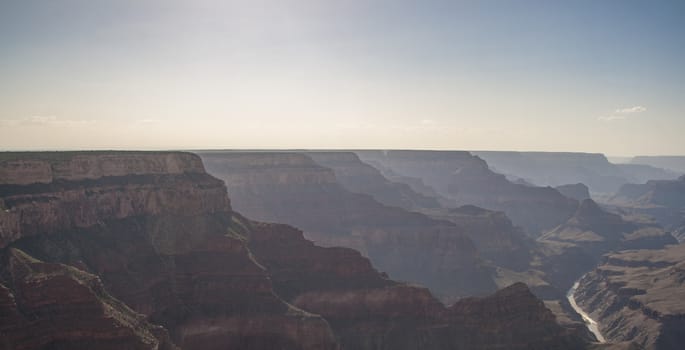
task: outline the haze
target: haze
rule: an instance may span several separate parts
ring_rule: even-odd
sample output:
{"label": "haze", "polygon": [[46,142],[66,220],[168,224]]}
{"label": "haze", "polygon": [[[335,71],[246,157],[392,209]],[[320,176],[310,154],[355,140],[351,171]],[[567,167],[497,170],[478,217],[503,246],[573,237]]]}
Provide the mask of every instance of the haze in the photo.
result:
{"label": "haze", "polygon": [[685,3],[677,1],[574,1],[567,4],[545,1],[23,1],[0,2],[0,149],[301,148],[390,148],[567,151],[600,152],[614,155],[685,154],[683,104],[685,73]]}

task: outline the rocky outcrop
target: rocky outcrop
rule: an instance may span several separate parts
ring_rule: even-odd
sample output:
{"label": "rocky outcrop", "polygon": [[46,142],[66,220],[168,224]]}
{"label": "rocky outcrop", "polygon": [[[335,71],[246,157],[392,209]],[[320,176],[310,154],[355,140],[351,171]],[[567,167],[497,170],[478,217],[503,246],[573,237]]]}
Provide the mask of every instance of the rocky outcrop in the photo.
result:
{"label": "rocky outcrop", "polygon": [[61,349],[175,349],[165,329],[148,323],[144,316],[135,312],[108,294],[98,277],[67,265],[47,263],[34,259],[18,249],[8,249],[3,254],[2,270],[3,282],[0,286],[0,349],[36,349],[40,348]]}
{"label": "rocky outcrop", "polygon": [[657,167],[644,164],[634,164],[615,164],[626,176],[630,184],[631,183],[644,183],[650,180],[673,180],[685,172],[685,171],[676,171],[662,167]]}
{"label": "rocky outcrop", "polygon": [[522,231],[514,226],[503,212],[496,212],[468,205],[457,208],[442,208],[438,200],[434,197],[420,194],[406,184],[392,182],[383,176],[379,170],[361,161],[356,154],[349,152],[309,152],[305,153],[319,164],[332,169],[341,185],[352,192],[369,194],[383,204],[400,207],[421,212],[435,218],[453,223],[473,241],[481,256],[497,265],[518,270],[526,268],[531,261],[530,247],[533,242],[526,238]]}
{"label": "rocky outcrop", "polygon": [[591,198],[590,195],[589,190],[587,186],[581,183],[575,184],[568,184],[555,187],[561,194],[567,197],[580,201]]}
{"label": "rocky outcrop", "polygon": [[[550,311],[544,308],[544,304],[531,293],[523,283],[516,283],[490,296],[483,298],[468,298],[460,301],[451,306],[448,310],[449,317],[453,322],[457,320],[464,322],[466,326],[462,328],[451,329],[450,333],[459,335],[457,339],[465,339],[476,344],[483,342],[496,348],[495,343],[503,339],[501,335],[508,331],[516,335],[510,340],[505,342],[503,348],[514,349],[540,349],[563,348],[575,349],[585,347],[577,336],[571,331],[560,327],[554,323],[548,321],[555,319]],[[510,314],[506,322],[497,322],[495,315]],[[518,341],[514,339],[527,339],[526,343]],[[548,328],[539,326],[546,324]],[[540,312],[543,308],[547,312]],[[470,348],[464,345],[464,349]]]}
{"label": "rocky outcrop", "polygon": [[569,288],[574,280],[597,264],[603,254],[613,251],[632,249],[659,249],[669,244],[677,243],[674,238],[657,225],[640,223],[626,220],[619,215],[605,211],[601,208],[591,199],[586,199],[581,204],[573,217],[563,224],[543,235],[538,241],[543,247],[544,262],[541,264],[548,277],[554,284],[563,288]]}
{"label": "rocky outcrop", "polygon": [[643,164],[650,165],[654,167],[662,168],[670,170],[681,174],[685,174],[685,156],[636,156],[631,160],[631,164]]}
{"label": "rocky outcrop", "polygon": [[382,175],[380,171],[372,166],[361,161],[354,152],[324,152],[320,151],[305,153],[317,163],[333,171],[338,182],[344,187],[351,192],[371,195],[377,201],[386,205],[404,208],[410,210],[429,208],[437,208],[441,206],[437,198],[417,192],[407,184],[398,182],[392,182]]}
{"label": "rocky outcrop", "polygon": [[517,271],[521,271],[529,268],[535,249],[535,241],[525,235],[521,229],[514,226],[507,216],[502,212],[493,211],[469,205],[456,208],[424,211],[433,217],[453,223],[473,241],[481,256],[491,262],[496,266]]}
{"label": "rocky outcrop", "polygon": [[419,178],[441,195],[450,199],[459,205],[473,205],[493,210],[502,211],[518,226],[524,227],[531,235],[535,236],[564,222],[572,216],[577,207],[577,201],[566,197],[553,188],[533,187],[508,181],[505,176],[491,171],[485,161],[466,152],[461,151],[355,151],[364,162],[379,163],[400,175]]}
{"label": "rocky outcrop", "polygon": [[234,206],[239,211],[249,217],[262,221],[286,223],[303,229],[307,237],[319,245],[349,247],[357,250],[370,259],[374,265],[396,279],[421,283],[445,300],[460,296],[481,294],[494,291],[496,287],[491,278],[490,268],[480,257],[473,243],[465,233],[448,221],[433,219],[423,214],[381,204],[369,195],[353,193],[338,184],[334,172],[317,164],[305,154],[282,152],[274,153],[266,152],[214,152],[201,155],[209,172],[225,181]]}
{"label": "rocky outcrop", "polygon": [[173,152],[163,152],[81,151],[79,152],[8,152],[0,154],[0,182],[4,185],[25,185],[39,183],[47,184],[62,180],[69,181],[93,180],[108,177],[140,175],[168,175],[190,173],[197,173],[201,174],[205,172],[201,160],[197,157],[189,153]]}
{"label": "rocky outcrop", "polygon": [[615,196],[615,200],[622,200],[630,203],[634,206],[641,207],[661,206],[673,208],[685,208],[685,175],[675,180],[657,180],[649,181],[644,184],[629,184],[622,186]]}
{"label": "rocky outcrop", "polygon": [[560,152],[524,152],[492,151],[473,151],[471,153],[483,159],[497,172],[510,176],[523,179],[538,186],[558,186],[566,184],[580,182],[586,184],[593,193],[613,193],[622,185],[628,183],[642,183],[650,179],[671,179],[677,175],[670,171],[645,165],[619,164],[610,163],[603,154],[595,153]]}
{"label": "rocky outcrop", "polygon": [[285,225],[265,224],[253,224],[249,238],[249,245],[256,257],[267,269],[272,277],[275,290],[296,306],[321,315],[326,318],[346,349],[523,349],[581,349],[587,344],[580,336],[557,325],[551,312],[522,284],[515,284],[488,297],[464,299],[447,308],[438,302],[427,289],[392,281],[372,268],[368,260],[350,249],[319,247],[304,239],[301,231]]}
{"label": "rocky outcrop", "polygon": [[679,234],[683,222],[685,222],[685,175],[676,180],[649,181],[644,184],[627,184],[621,187],[619,191],[611,198],[607,202],[607,204],[619,207],[625,211],[638,214],[647,215],[653,217],[656,221],[667,229]]}
{"label": "rocky outcrop", "polygon": [[[185,153],[141,154],[141,159],[134,161],[136,153],[98,155],[99,159],[77,169],[78,174],[100,174],[84,177],[63,171],[49,183],[20,184],[11,175],[2,186],[2,233],[4,253],[19,249],[32,257],[57,266],[69,265],[98,277],[113,300],[144,316],[144,321],[167,328],[173,343],[185,349],[217,349],[222,348],[263,349],[276,347],[286,349],[336,349],[338,345],[326,321],[283,302],[273,291],[269,276],[252,257],[246,245],[240,216],[232,211],[223,183],[205,173],[199,157]],[[63,318],[64,326],[87,335],[85,326],[77,320],[69,323],[69,315],[77,314],[79,305],[55,309],[52,320]],[[79,163],[69,157],[80,157],[81,153],[53,154],[58,162],[49,161],[49,165]],[[14,296],[23,291],[5,273],[0,281]],[[99,172],[105,164],[126,164],[132,175],[120,170]],[[9,162],[42,162],[44,157],[27,154]],[[58,293],[61,283],[46,284],[45,294]],[[46,332],[55,324],[48,322],[36,326],[35,332]],[[178,166],[179,160],[194,166]],[[115,325],[106,332],[119,332]],[[157,166],[165,163],[167,168]]]}
{"label": "rocky outcrop", "polygon": [[425,196],[436,198],[443,207],[454,207],[458,205],[455,202],[439,194],[435,189],[430,186],[426,185],[422,179],[417,177],[412,177],[399,174],[388,167],[377,161],[370,159],[365,159],[364,163],[372,166],[380,171],[383,176],[394,183],[407,184],[412,190]]}
{"label": "rocky outcrop", "polygon": [[582,278],[575,296],[579,305],[596,319],[604,336],[611,341],[632,341],[641,345],[648,349],[680,349],[685,341],[685,305],[683,301],[685,297],[685,245],[675,245],[662,250],[634,250],[610,254],[606,256],[603,264]]}
{"label": "rocky outcrop", "polygon": [[[232,211],[223,184],[194,167],[182,172],[136,173],[132,175],[105,172],[99,177],[79,179],[70,175],[44,183],[21,184],[16,181],[0,184],[4,211],[0,271],[0,346],[13,349],[59,348],[204,349],[338,349],[341,342],[347,349],[548,349],[575,349],[587,345],[584,339],[556,324],[548,309],[520,283],[486,298],[464,300],[446,309],[427,289],[396,282],[374,269],[368,259],[352,249],[318,247],[305,239],[300,231],[284,225],[255,223]],[[426,237],[439,240],[428,244],[433,250],[442,246],[452,254],[471,242],[455,240],[451,225],[440,223],[448,227],[436,234],[406,233],[394,236],[380,231],[368,236],[378,243],[400,241],[393,247],[403,253],[398,247],[425,244]],[[418,213],[411,220],[397,224],[437,222]],[[37,155],[27,154],[11,161],[32,161]],[[445,262],[453,262],[454,257],[436,255]],[[52,155],[67,163],[70,155]],[[177,157],[193,159],[192,155],[181,153]],[[424,261],[408,255],[416,264]],[[98,171],[82,169],[90,175]]]}

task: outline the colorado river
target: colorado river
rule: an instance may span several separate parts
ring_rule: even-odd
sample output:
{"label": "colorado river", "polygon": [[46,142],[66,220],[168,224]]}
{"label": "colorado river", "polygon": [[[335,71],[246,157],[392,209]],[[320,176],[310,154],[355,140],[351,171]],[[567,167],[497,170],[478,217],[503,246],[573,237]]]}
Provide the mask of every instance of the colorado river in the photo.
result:
{"label": "colorado river", "polygon": [[606,341],[599,330],[598,323],[594,320],[581,308],[577,305],[574,294],[579,285],[579,281],[576,281],[571,288],[567,293],[567,298],[573,309],[579,314],[580,314],[587,327],[595,336],[600,343],[605,343]]}

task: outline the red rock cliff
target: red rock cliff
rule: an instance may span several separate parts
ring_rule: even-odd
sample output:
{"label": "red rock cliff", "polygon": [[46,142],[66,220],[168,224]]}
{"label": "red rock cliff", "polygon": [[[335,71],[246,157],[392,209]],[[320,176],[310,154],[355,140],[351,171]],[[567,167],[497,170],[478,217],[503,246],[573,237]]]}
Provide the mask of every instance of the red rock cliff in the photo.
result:
{"label": "red rock cliff", "polygon": [[448,221],[434,219],[423,214],[381,204],[371,196],[348,191],[338,183],[333,171],[317,164],[305,154],[287,152],[211,152],[202,155],[208,171],[225,181],[234,206],[239,211],[249,217],[262,221],[287,223],[303,229],[306,236],[317,244],[327,246],[343,246],[358,250],[378,268],[386,272],[393,278],[424,284],[442,298],[451,299],[461,296],[490,293],[496,289],[489,267],[480,257],[471,239],[460,229]]}
{"label": "red rock cliff", "polygon": [[[98,275],[108,293],[142,315],[146,321],[166,328],[175,344],[186,349],[221,349],[225,348],[264,349],[275,347],[286,349],[336,349],[337,344],[326,321],[287,304],[274,294],[268,275],[252,258],[241,234],[244,230],[231,210],[225,188],[221,182],[205,173],[199,158],[193,154],[164,152],[84,153],[77,152],[60,154],[14,154],[0,164],[4,170],[0,195],[3,205],[0,221],[2,246],[6,252],[19,249],[50,264],[63,263],[88,274]],[[85,334],[86,342],[99,342],[99,334],[89,338],[81,320],[77,319],[79,304],[68,303],[51,317],[73,332],[64,334],[68,341],[78,341],[68,334]],[[34,290],[15,284],[6,272],[1,281],[12,296]],[[44,285],[46,294],[56,293],[63,285],[57,282]],[[31,164],[31,180],[20,181],[27,168],[20,164]],[[35,331],[42,332],[55,325],[45,322],[36,326]],[[100,331],[118,334],[117,327],[104,325]],[[21,343],[17,348],[36,348],[30,343]]]}
{"label": "red rock cliff", "polygon": [[551,312],[522,284],[517,284],[484,298],[467,298],[446,309],[427,289],[389,280],[371,267],[368,260],[350,249],[319,247],[304,239],[302,232],[286,225],[266,224],[253,224],[248,243],[257,258],[269,270],[277,292],[298,307],[321,315],[328,320],[345,349],[574,349],[583,348],[586,344],[579,337],[557,325]]}

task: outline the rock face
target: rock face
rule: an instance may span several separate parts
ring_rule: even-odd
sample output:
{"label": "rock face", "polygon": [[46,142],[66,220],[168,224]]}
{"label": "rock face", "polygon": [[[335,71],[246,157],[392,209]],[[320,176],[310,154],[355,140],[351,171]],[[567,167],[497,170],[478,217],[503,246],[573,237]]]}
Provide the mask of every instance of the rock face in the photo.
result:
{"label": "rock face", "polygon": [[399,182],[392,182],[382,175],[380,171],[369,164],[363,163],[355,153],[351,152],[306,152],[316,163],[333,171],[338,182],[349,191],[356,193],[369,194],[379,202],[389,206],[399,207],[411,210],[430,208],[439,208],[441,205],[436,197],[417,192],[407,184]]}
{"label": "rock face", "polygon": [[0,341],[3,349],[36,349],[40,348],[61,349],[175,349],[163,327],[152,325],[146,321],[144,316],[135,312],[108,294],[98,277],[66,265],[46,263],[35,259],[20,250],[11,248],[3,252],[3,284],[0,284]]}
{"label": "rock face", "polygon": [[[520,283],[487,297],[465,299],[446,309],[427,289],[393,281],[374,269],[360,253],[346,248],[322,248],[305,239],[300,231],[286,225],[253,223],[232,210],[222,183],[195,166],[180,172],[134,171],[134,175],[80,168],[83,173],[100,175],[83,178],[65,173],[49,182],[23,183],[9,171],[4,173],[7,182],[1,184],[3,244],[0,250],[0,347],[10,349],[123,349],[229,349],[339,349],[341,344],[348,349],[578,349],[588,345],[583,338],[557,325],[550,311]],[[41,154],[13,155],[12,162],[46,162],[43,168],[52,169],[80,153],[52,154],[46,161]],[[198,165],[195,156],[182,153],[158,153],[161,159],[180,157]],[[112,159],[118,153],[102,154],[116,164],[127,161]],[[135,158],[135,153],[125,153],[126,158]],[[103,164],[103,159],[88,164]]]}
{"label": "rock face", "polygon": [[[81,153],[73,153],[73,158],[52,160],[34,159],[30,155],[26,161],[9,161],[0,163],[1,169],[12,169],[14,165],[27,163],[45,170],[44,175],[23,178],[6,171],[0,178],[0,208],[6,209],[0,212],[0,248],[19,238],[42,234],[49,234],[66,230],[93,227],[101,221],[148,215],[185,215],[190,216],[208,212],[217,212],[230,210],[228,199],[223,191],[221,182],[206,174],[199,158],[191,154],[177,153],[163,153],[150,165],[145,165],[147,161],[155,159],[153,154],[143,153],[140,161],[133,161],[134,156],[126,152],[123,160],[117,160],[115,156],[103,156],[103,160],[88,159],[81,164]],[[131,171],[133,175],[124,175],[127,169]],[[19,167],[18,173],[24,174],[23,167]],[[40,182],[28,183],[27,178]],[[55,157],[68,157],[69,153]],[[74,174],[64,169],[74,169]],[[43,183],[50,179],[55,181]]]}
{"label": "rock face", "polygon": [[352,193],[339,184],[333,171],[319,165],[306,155],[297,153],[231,152],[218,153],[212,152],[202,156],[209,172],[225,181],[235,207],[247,216],[262,221],[281,222],[296,226],[304,230],[307,237],[319,245],[330,246],[342,246],[355,249],[371,259],[374,265],[397,279],[421,283],[446,300],[459,296],[483,294],[494,291],[496,286],[491,277],[490,269],[480,257],[471,239],[460,229],[448,221],[433,219],[423,214],[381,204],[368,195]]}
{"label": "rock face", "polygon": [[[5,254],[11,254],[15,248],[52,266],[70,265],[85,275],[97,275],[109,294],[143,316],[146,321],[166,328],[175,344],[186,349],[204,349],[225,348],[262,349],[274,347],[286,349],[334,349],[338,346],[326,321],[286,304],[273,291],[268,275],[252,258],[241,233],[243,229],[237,215],[232,211],[222,182],[206,174],[198,156],[185,153],[143,153],[138,161],[135,153],[113,154],[97,155],[94,161],[80,163],[81,152],[48,156],[28,154],[0,167],[6,169],[17,164],[32,163],[51,170],[43,173],[52,175],[52,182],[44,183],[48,176],[37,176],[39,183],[22,183],[10,172],[4,173],[2,188],[1,236]],[[53,316],[84,337],[83,344],[97,343],[102,335],[94,332],[91,338],[78,320],[73,318],[81,306],[70,304],[62,308],[55,308]],[[5,273],[0,281],[11,294],[20,295],[26,291]],[[45,284],[45,294],[60,293],[61,283]],[[119,327],[110,327],[101,322],[102,330],[115,340]],[[70,173],[61,169],[65,164],[83,164]],[[47,322],[33,330],[40,332],[54,326]],[[29,343],[15,348],[36,348]],[[104,164],[118,164],[110,173],[108,166]],[[120,170],[121,163],[128,171]]]}
{"label": "rock face", "polygon": [[251,230],[249,247],[271,274],[276,292],[296,306],[326,317],[345,349],[546,349],[571,349],[582,348],[586,345],[579,336],[557,325],[551,312],[522,284],[515,284],[485,298],[466,298],[447,308],[438,302],[426,289],[391,281],[373,269],[367,260],[358,253],[346,248],[324,248],[316,246],[303,238],[302,232],[286,225],[256,224]]}
{"label": "rock face", "polygon": [[649,181],[644,184],[627,184],[621,187],[614,197],[608,199],[608,204],[620,207],[625,210],[654,217],[658,223],[677,234],[681,241],[684,237],[679,234],[684,226],[685,220],[685,175],[676,180]]}
{"label": "rock face", "polygon": [[533,242],[526,238],[523,232],[514,226],[504,213],[492,211],[469,205],[456,208],[443,208],[437,198],[414,191],[409,185],[390,181],[377,169],[361,161],[357,155],[351,152],[310,152],[306,154],[319,164],[332,169],[341,185],[352,192],[369,194],[383,204],[400,207],[421,212],[431,217],[450,222],[456,226],[473,241],[481,256],[499,266],[520,270],[528,266],[531,258],[530,249]]}
{"label": "rock face", "polygon": [[637,156],[632,159],[631,164],[643,164],[650,165],[654,167],[662,168],[670,170],[681,174],[685,174],[685,156]]}
{"label": "rock face", "polygon": [[426,212],[433,217],[451,222],[467,235],[473,241],[481,256],[497,266],[517,271],[521,271],[528,268],[533,258],[533,252],[535,248],[535,242],[524,234],[520,228],[514,226],[509,218],[502,212],[493,211],[469,205],[443,210],[431,210]]}
{"label": "rock face", "polygon": [[613,341],[633,341],[649,349],[680,349],[685,341],[685,305],[683,301],[685,297],[685,245],[675,245],[661,250],[633,250],[607,255],[604,263],[581,279],[576,296],[579,305],[587,311],[599,322],[601,331],[606,338]]}
{"label": "rock face", "polygon": [[543,269],[547,271],[549,279],[556,285],[566,288],[570,287],[574,279],[590,269],[598,263],[602,255],[609,252],[630,249],[658,249],[677,242],[674,238],[657,225],[640,223],[624,220],[621,216],[602,210],[592,199],[587,199],[582,202],[574,216],[565,223],[550,231],[544,235],[538,240],[543,246],[546,251],[546,262],[542,264]]}
{"label": "rock face", "polygon": [[427,185],[432,187],[435,191],[460,205],[473,205],[493,210],[503,211],[517,225],[523,227],[531,234],[535,236],[564,222],[573,214],[577,207],[577,201],[566,197],[553,188],[533,187],[521,184],[515,184],[507,180],[504,175],[497,174],[491,171],[483,160],[467,152],[451,151],[355,151],[364,162],[378,163],[401,175],[419,178]]}
{"label": "rock face", "polygon": [[95,180],[105,177],[140,175],[175,175],[187,173],[204,173],[204,169],[200,159],[188,153],[168,152],[117,152],[111,151],[101,152],[94,151],[90,152],[9,152],[0,154],[0,182],[4,185],[23,185],[41,183],[46,184],[56,182],[60,180],[69,181]]}
{"label": "rock face", "polygon": [[488,151],[475,151],[471,153],[485,160],[496,172],[522,179],[533,184],[543,186],[558,186],[566,184],[582,182],[588,186],[593,193],[614,193],[622,184],[631,183],[642,183],[650,179],[671,179],[677,176],[674,172],[645,165],[637,165],[629,164],[621,165],[610,163],[604,154],[560,152],[510,152]]}
{"label": "rock face", "polygon": [[591,199],[590,195],[589,190],[587,186],[581,183],[571,184],[563,185],[555,187],[561,194],[567,197],[575,199],[579,201],[582,201],[586,199]]}

